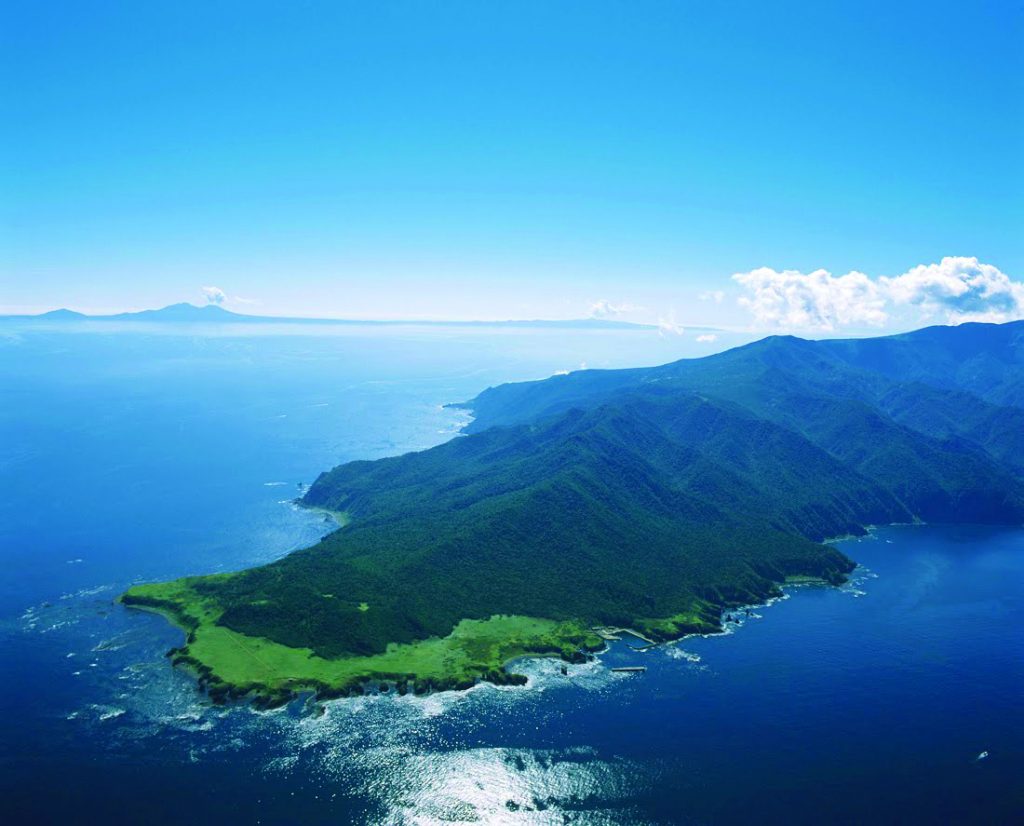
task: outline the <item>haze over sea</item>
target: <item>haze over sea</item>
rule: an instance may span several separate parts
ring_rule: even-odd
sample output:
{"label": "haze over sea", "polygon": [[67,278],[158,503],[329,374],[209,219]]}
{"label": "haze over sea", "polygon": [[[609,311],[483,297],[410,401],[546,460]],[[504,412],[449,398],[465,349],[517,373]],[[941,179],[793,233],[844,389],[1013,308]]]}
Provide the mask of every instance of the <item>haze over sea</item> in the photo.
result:
{"label": "haze over sea", "polygon": [[[331,525],[291,504],[300,486],[339,462],[426,448],[454,436],[467,414],[441,407],[499,382],[544,377],[560,370],[656,364],[741,343],[741,336],[720,333],[715,343],[648,330],[582,331],[400,327],[309,328],[83,324],[75,326],[6,323],[0,331],[0,627],[4,656],[4,687],[0,695],[0,792],[12,822],[73,822],[85,811],[90,819],[139,822],[608,823],[1007,823],[1024,817],[1024,710],[1019,700],[1024,671],[1024,530],[974,527],[890,527],[840,546],[863,566],[843,589],[798,588],[772,606],[756,609],[724,636],[692,639],[640,653],[619,642],[597,662],[568,668],[542,659],[523,666],[531,685],[416,697],[365,697],[256,713],[243,706],[215,708],[162,655],[182,637],[161,618],[127,610],[111,602],[129,583],[252,566],[311,543]],[[608,666],[645,664],[646,674],[613,674]]]}

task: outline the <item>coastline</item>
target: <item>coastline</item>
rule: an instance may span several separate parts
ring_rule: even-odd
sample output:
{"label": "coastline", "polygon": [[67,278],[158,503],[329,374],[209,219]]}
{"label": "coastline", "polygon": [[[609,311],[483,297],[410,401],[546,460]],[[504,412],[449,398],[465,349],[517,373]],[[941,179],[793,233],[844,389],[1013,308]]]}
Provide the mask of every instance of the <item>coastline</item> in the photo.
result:
{"label": "coastline", "polygon": [[[328,681],[312,676],[286,676],[273,683],[234,679],[231,674],[218,673],[216,658],[195,655],[191,648],[204,628],[217,625],[211,614],[197,618],[183,607],[186,602],[146,598],[139,589],[189,588],[188,583],[205,577],[191,577],[177,581],[134,586],[114,600],[121,605],[159,615],[185,634],[185,644],[167,651],[173,665],[189,672],[216,705],[243,699],[259,710],[281,707],[307,691],[320,700],[371,693],[421,694],[468,689],[483,681],[498,685],[525,685],[528,678],[507,669],[517,660],[554,657],[569,663],[582,663],[608,652],[610,643],[629,635],[645,643],[642,647],[629,646],[641,652],[693,638],[724,635],[742,623],[742,613],[769,606],[787,596],[786,591],[810,586],[836,588],[848,583],[857,563],[835,581],[818,575],[791,574],[751,601],[728,601],[716,606],[706,602],[690,614],[652,620],[640,620],[631,625],[586,625],[580,621],[559,624],[552,620],[499,614],[483,620],[461,620],[449,635],[403,644],[390,644],[384,654],[321,660],[307,649],[292,649],[269,640],[250,637],[217,626],[218,634],[230,636],[235,647],[261,646],[298,655],[296,662],[349,665],[348,672],[340,680]],[[442,673],[374,668],[371,663],[424,648],[443,650],[450,656],[453,642],[477,645],[484,639],[498,658],[473,664],[468,671]],[[547,635],[538,634],[532,644],[520,639],[516,648],[502,649],[509,635],[524,625],[540,626]],[[831,538],[827,544],[869,536],[885,526],[870,525],[861,533]],[[348,516],[321,508],[310,508],[323,511],[336,519]],[[925,523],[918,521],[890,525],[914,527]],[[471,632],[492,626],[490,636]],[[259,651],[248,652],[259,661]]]}
{"label": "coastline", "polygon": [[[708,583],[685,612],[665,617],[636,617],[626,625],[594,625],[579,619],[559,623],[537,617],[495,615],[480,619],[461,619],[446,636],[389,644],[382,653],[323,658],[308,649],[294,648],[263,637],[250,636],[218,624],[224,609],[200,589],[208,577],[188,577],[170,582],[135,586],[116,599],[122,605],[159,614],[186,634],[185,644],[167,652],[173,664],[187,669],[215,703],[246,699],[256,708],[271,708],[285,704],[307,690],[322,699],[381,690],[403,694],[466,689],[482,681],[502,685],[523,685],[527,678],[508,670],[511,663],[525,657],[556,657],[570,663],[582,662],[607,649],[607,642],[627,633],[644,643],[641,651],[693,637],[728,633],[730,612],[761,606],[781,596],[786,584],[842,584],[856,565],[847,559],[849,570],[827,569],[828,575],[812,572],[790,575],[781,570],[760,574],[740,589],[721,583]],[[300,495],[291,501],[298,507],[321,514],[341,531],[352,522],[349,512],[306,502],[309,485],[300,485]],[[511,630],[503,636],[490,629],[513,620]],[[452,404],[447,406],[473,412],[469,404]],[[519,633],[521,625],[530,628],[525,635]],[[825,546],[842,538],[819,542]]]}
{"label": "coastline", "polygon": [[[268,640],[243,635],[217,625],[209,614],[200,618],[174,603],[145,595],[144,589],[165,586],[137,586],[115,599],[122,605],[159,615],[186,634],[184,645],[166,652],[173,665],[187,669],[216,705],[233,700],[248,700],[257,710],[282,706],[305,692],[312,692],[319,700],[370,693],[424,694],[447,690],[465,690],[483,681],[498,685],[525,685],[527,677],[505,670],[510,663],[528,657],[555,657],[570,662],[583,662],[604,647],[601,640],[576,623],[501,615],[482,620],[462,620],[448,637],[427,639],[408,644],[390,644],[384,653],[327,660],[319,658],[307,649],[293,649]],[[481,648],[486,652],[484,660],[479,660]]]}
{"label": "coastline", "polygon": [[[199,599],[190,604],[187,597],[195,577],[168,583],[135,586],[115,599],[121,605],[159,615],[185,634],[184,644],[166,652],[173,665],[186,670],[215,704],[247,700],[257,711],[280,707],[309,691],[319,700],[372,693],[419,694],[468,689],[483,681],[498,685],[525,685],[528,678],[507,668],[519,659],[556,658],[569,663],[581,663],[607,652],[610,643],[627,633],[645,644],[636,651],[645,651],[696,636],[709,637],[729,633],[731,613],[762,607],[780,598],[786,586],[817,585],[833,587],[839,584],[817,576],[798,575],[777,583],[757,601],[693,605],[690,613],[634,623],[642,627],[587,626],[579,621],[561,623],[537,618],[496,615],[483,620],[461,620],[448,636],[392,645],[383,654],[323,660],[307,649],[294,649],[269,640],[242,635],[216,624],[216,615]],[[478,648],[488,644],[491,660],[466,662],[460,670],[451,665],[461,649]],[[434,664],[439,652],[444,665],[443,669],[412,670],[409,665],[419,662]],[[295,670],[273,675],[273,666],[279,658]],[[254,675],[252,667],[237,667],[239,657],[263,667]],[[521,636],[523,627],[532,628],[534,636]],[[220,638],[215,648],[209,644],[210,637]],[[159,593],[169,588],[174,596]],[[146,596],[147,589],[158,595]]]}
{"label": "coastline", "polygon": [[302,509],[312,512],[323,514],[331,520],[335,522],[338,529],[345,528],[353,519],[347,511],[339,511],[316,505],[312,505],[305,502],[304,495],[291,500],[293,504]]}

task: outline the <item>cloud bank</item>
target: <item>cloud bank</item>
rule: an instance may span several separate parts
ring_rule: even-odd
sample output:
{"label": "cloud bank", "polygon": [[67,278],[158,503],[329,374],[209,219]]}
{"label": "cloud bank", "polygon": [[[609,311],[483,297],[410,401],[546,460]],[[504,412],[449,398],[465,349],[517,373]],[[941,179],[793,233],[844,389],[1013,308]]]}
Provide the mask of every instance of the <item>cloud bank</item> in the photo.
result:
{"label": "cloud bank", "polygon": [[806,274],[793,270],[779,272],[763,266],[747,273],[734,274],[733,278],[747,292],[739,300],[740,305],[749,310],[757,323],[768,326],[830,330],[836,327],[858,324],[881,325],[888,319],[884,309],[885,301],[880,293],[878,284],[862,273],[854,271],[841,276],[834,276],[826,270],[819,270]]}
{"label": "cloud bank", "polygon": [[1013,281],[995,266],[981,263],[976,258],[946,257],[938,264],[920,265],[893,279],[881,278],[893,302],[919,306],[927,314],[945,313],[950,321],[1004,321],[1024,318],[1024,282]]}
{"label": "cloud bank", "polygon": [[837,277],[823,268],[806,274],[795,270],[778,271],[765,267],[731,276],[745,290],[738,303],[750,312],[757,324],[769,327],[830,331],[849,326],[882,326],[897,317],[911,315],[914,321],[941,320],[950,323],[969,321],[1005,321],[1024,318],[1024,282],[1014,281],[995,266],[981,263],[975,257],[947,257],[937,264],[919,265],[898,276],[873,278],[856,270]]}

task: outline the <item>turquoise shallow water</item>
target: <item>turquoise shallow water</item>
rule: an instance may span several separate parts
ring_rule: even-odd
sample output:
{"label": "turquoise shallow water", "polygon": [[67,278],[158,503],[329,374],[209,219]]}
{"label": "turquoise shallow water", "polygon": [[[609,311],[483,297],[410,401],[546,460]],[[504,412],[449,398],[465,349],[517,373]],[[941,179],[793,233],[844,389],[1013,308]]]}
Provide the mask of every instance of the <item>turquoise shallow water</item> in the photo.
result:
{"label": "turquoise shallow water", "polygon": [[[211,707],[161,655],[179,638],[162,620],[112,606],[112,597],[129,582],[252,565],[314,541],[326,524],[288,504],[302,483],[336,462],[422,448],[449,438],[463,419],[440,404],[469,397],[489,384],[578,367],[655,363],[694,352],[691,342],[641,334],[347,331],[344,335],[127,333],[111,329],[87,333],[10,331],[0,339],[0,628],[5,664],[0,713],[0,783],[6,807],[22,822],[221,822],[798,823],[1009,823],[1024,817],[1024,721],[1020,689],[1024,675],[1024,530],[895,526],[841,546],[863,566],[844,589],[799,588],[772,606],[757,609],[727,636],[693,639],[640,654],[619,643],[598,662],[571,668],[565,677],[554,662],[531,661],[527,689],[479,688],[423,698],[364,698],[331,702],[319,717],[301,703],[271,714]],[[608,665],[648,665],[642,675],[612,674]]]}

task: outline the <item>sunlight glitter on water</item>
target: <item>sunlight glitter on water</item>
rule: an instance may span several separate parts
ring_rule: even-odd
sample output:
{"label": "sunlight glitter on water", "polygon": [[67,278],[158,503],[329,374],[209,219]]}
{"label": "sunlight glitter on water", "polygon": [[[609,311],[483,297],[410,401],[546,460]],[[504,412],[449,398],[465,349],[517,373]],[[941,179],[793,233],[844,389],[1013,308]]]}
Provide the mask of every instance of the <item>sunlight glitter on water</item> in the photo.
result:
{"label": "sunlight glitter on water", "polygon": [[564,814],[585,805],[589,823],[641,822],[613,805],[650,783],[650,771],[621,760],[605,761],[589,748],[550,750],[481,747],[456,748],[442,731],[452,721],[463,724],[474,715],[493,721],[518,709],[538,706],[543,693],[571,688],[589,692],[605,690],[618,680],[598,663],[581,664],[562,676],[560,665],[549,660],[524,660],[516,666],[531,676],[528,688],[479,686],[467,692],[444,692],[423,697],[358,697],[325,702],[323,714],[295,718],[284,712],[253,716],[275,727],[275,735],[286,743],[285,754],[268,759],[264,769],[270,776],[294,773],[300,762],[304,770],[316,773],[323,788],[339,788],[376,802],[385,814],[385,824],[477,823],[562,823]]}

